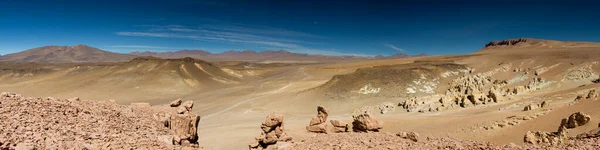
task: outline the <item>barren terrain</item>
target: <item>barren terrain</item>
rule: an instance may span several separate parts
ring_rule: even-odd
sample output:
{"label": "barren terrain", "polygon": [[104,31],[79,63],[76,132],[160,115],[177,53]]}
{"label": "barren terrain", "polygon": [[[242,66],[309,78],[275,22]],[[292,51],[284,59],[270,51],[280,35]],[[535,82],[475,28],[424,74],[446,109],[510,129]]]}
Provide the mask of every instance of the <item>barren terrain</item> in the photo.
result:
{"label": "barren terrain", "polygon": [[[137,58],[127,62],[105,63],[77,63],[59,64],[2,62],[0,73],[0,91],[19,93],[31,97],[53,97],[62,99],[76,97],[88,100],[106,101],[113,100],[118,104],[126,105],[142,102],[155,106],[164,106],[179,98],[195,102],[191,113],[202,116],[198,126],[199,145],[205,149],[247,149],[249,144],[262,132],[261,125],[267,115],[276,112],[283,115],[286,133],[293,138],[291,146],[295,146],[299,149],[337,149],[362,149],[367,148],[382,149],[443,148],[447,146],[468,149],[482,147],[502,149],[531,148],[549,148],[544,146],[536,147],[524,143],[524,136],[529,131],[557,132],[562,120],[577,112],[582,112],[592,117],[589,122],[569,130],[565,143],[593,149],[598,149],[597,138],[575,140],[575,136],[597,128],[600,121],[600,97],[588,97],[590,91],[600,92],[600,84],[592,81],[600,79],[600,46],[595,43],[565,42],[531,39],[490,43],[480,51],[471,54],[446,56],[429,56],[388,59],[357,59],[343,62],[319,61],[314,62],[274,63],[233,61],[225,62],[209,62],[192,58],[181,58],[165,59],[150,57]],[[323,106],[328,109],[328,119],[352,123],[354,114],[367,112],[383,123],[380,133],[309,133],[306,128],[315,115],[317,106]],[[394,134],[402,131],[419,133],[418,143],[413,143]],[[393,109],[382,108],[387,102]],[[336,139],[348,139],[341,142]]]}

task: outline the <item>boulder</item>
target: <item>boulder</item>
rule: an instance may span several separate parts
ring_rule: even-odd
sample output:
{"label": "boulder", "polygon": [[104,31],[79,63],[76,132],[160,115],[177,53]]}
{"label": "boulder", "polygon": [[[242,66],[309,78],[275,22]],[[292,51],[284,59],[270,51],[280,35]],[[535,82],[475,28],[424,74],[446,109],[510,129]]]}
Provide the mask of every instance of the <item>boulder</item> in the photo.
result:
{"label": "boulder", "polygon": [[170,107],[177,107],[181,105],[182,103],[182,101],[180,97],[179,99],[175,100],[170,103]]}
{"label": "boulder", "polygon": [[598,92],[597,94],[596,89],[591,89],[588,93],[586,97],[586,99],[589,99],[598,97]]}
{"label": "boulder", "polygon": [[578,101],[583,99],[584,97],[582,95],[578,95],[575,99],[575,101]]}
{"label": "boulder", "polygon": [[373,131],[377,132],[381,129],[382,129],[383,122],[380,121],[376,119],[371,115],[367,113],[359,115],[357,115],[353,116],[354,120],[352,124],[354,126],[352,127],[355,132],[364,132]]}
{"label": "boulder", "polygon": [[187,101],[183,103],[182,106],[188,111],[192,111],[193,106],[194,102],[192,101]]}
{"label": "boulder", "polygon": [[582,112],[578,112],[569,116],[567,122],[566,127],[570,129],[572,128],[576,128],[577,126],[581,126],[586,124],[590,121],[591,117],[589,115],[585,114]]}
{"label": "boulder", "polygon": [[410,140],[416,142],[418,142],[419,134],[414,132],[402,132],[404,131],[397,133],[396,135],[402,138]]}
{"label": "boulder", "polygon": [[174,134],[173,137],[174,137],[174,141],[173,143],[180,145],[182,144],[184,140],[188,141],[190,143],[197,143],[198,138],[197,131],[198,124],[200,120],[200,116],[196,115],[187,114],[183,115],[182,114],[179,114],[171,116],[170,121],[170,127]]}
{"label": "boulder", "polygon": [[330,121],[332,125],[333,126],[332,131],[336,133],[343,132],[348,132],[348,123],[337,120],[330,120]]}
{"label": "boulder", "polygon": [[249,144],[249,148],[252,149],[265,149],[270,145],[274,145],[281,141],[285,142],[290,141],[293,139],[285,133],[284,130],[283,115],[279,114],[280,113],[273,112],[267,116],[265,120],[261,125],[262,132],[261,132],[260,136],[256,137],[254,141]]}
{"label": "boulder", "polygon": [[549,102],[545,101],[543,101],[540,105],[541,108],[545,108],[549,106]]}
{"label": "boulder", "polygon": [[327,133],[327,125],[326,123],[322,123],[322,124],[313,125],[309,126],[306,126],[306,128],[309,132],[322,133]]}
{"label": "boulder", "polygon": [[542,144],[557,145],[564,143],[567,139],[567,136],[558,132],[553,132],[533,131],[529,131],[525,134],[524,138],[524,142],[530,144],[534,144],[534,145],[538,144]]}
{"label": "boulder", "polygon": [[530,104],[526,106],[525,105],[524,111],[529,111],[534,110],[538,108],[538,105],[536,104]]}
{"label": "boulder", "polygon": [[306,129],[311,132],[323,133],[327,133],[327,125],[326,121],[328,116],[328,112],[327,109],[322,106],[317,106],[317,111],[318,113],[316,117],[313,117],[311,121],[307,127],[306,125]]}

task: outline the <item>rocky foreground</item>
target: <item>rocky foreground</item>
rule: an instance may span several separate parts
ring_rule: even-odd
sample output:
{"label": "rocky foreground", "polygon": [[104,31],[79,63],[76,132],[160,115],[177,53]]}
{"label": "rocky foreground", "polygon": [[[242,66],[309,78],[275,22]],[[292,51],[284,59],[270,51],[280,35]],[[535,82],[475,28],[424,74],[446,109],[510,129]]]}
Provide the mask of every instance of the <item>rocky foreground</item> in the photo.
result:
{"label": "rocky foreground", "polygon": [[[199,148],[198,144],[193,141],[181,141],[185,138],[191,138],[177,135],[184,131],[188,132],[193,130],[195,136],[197,124],[190,124],[190,119],[180,119],[183,118],[194,118],[195,115],[185,114],[178,114],[173,108],[166,106],[162,108],[152,107],[146,103],[141,103],[129,105],[119,105],[112,101],[88,101],[77,98],[65,99],[24,97],[18,94],[10,93],[0,93],[0,149],[120,149],[182,149]],[[161,122],[156,119],[156,114],[170,114],[174,119],[167,122]]]}

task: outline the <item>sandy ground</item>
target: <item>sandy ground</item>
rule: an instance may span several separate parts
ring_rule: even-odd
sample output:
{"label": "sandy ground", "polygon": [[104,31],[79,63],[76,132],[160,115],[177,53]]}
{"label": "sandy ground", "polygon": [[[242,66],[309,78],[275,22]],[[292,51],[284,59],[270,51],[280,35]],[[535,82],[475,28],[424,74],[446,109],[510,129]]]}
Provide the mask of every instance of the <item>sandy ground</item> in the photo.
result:
{"label": "sandy ground", "polygon": [[[399,107],[392,113],[375,116],[384,122],[382,132],[414,131],[421,134],[421,138],[430,137],[448,137],[505,144],[511,143],[522,144],[523,136],[529,130],[556,131],[561,119],[577,111],[582,111],[592,116],[592,122],[574,130],[570,134],[576,134],[596,128],[600,120],[599,100],[585,100],[569,105],[578,93],[582,93],[591,88],[599,88],[600,84],[592,84],[588,81],[574,82],[560,81],[564,73],[555,70],[567,70],[575,64],[594,61],[593,57],[573,56],[566,58],[549,61],[548,58],[559,57],[558,53],[550,53],[544,58],[534,53],[522,56],[519,52],[500,55],[446,56],[436,56],[424,58],[391,59],[379,60],[365,60],[354,62],[298,65],[268,68],[270,73],[261,74],[259,78],[246,81],[237,85],[227,86],[213,90],[206,89],[172,93],[139,91],[130,89],[120,89],[110,85],[94,84],[91,88],[82,84],[72,85],[80,79],[66,81],[62,72],[25,78],[0,84],[0,90],[41,97],[51,96],[60,98],[79,97],[98,100],[115,99],[117,103],[148,102],[154,105],[164,105],[175,99],[194,100],[195,104],[193,112],[202,116],[199,129],[200,145],[205,149],[246,149],[248,144],[262,131],[259,127],[266,115],[274,111],[282,113],[285,117],[285,130],[297,141],[313,137],[315,133],[306,132],[305,127],[316,114],[316,105],[322,105],[330,110],[330,119],[343,120],[351,123],[352,110],[366,106],[375,105],[385,102],[400,103],[406,98],[387,98],[377,97],[354,100],[332,100],[321,97],[317,94],[301,92],[322,85],[335,75],[351,73],[360,68],[384,65],[411,63],[416,60],[454,60],[458,63],[469,65],[479,71],[490,70],[497,67],[500,62],[513,63],[511,70],[518,67],[550,66],[559,63],[563,64],[540,76],[558,82],[546,91],[517,96],[512,100],[486,106],[455,109],[445,111],[429,113],[407,112]],[[524,121],[516,125],[492,130],[484,130],[482,127],[515,115],[528,115],[537,112],[546,112],[546,114],[531,120]],[[540,102],[544,100],[552,100],[551,105],[556,107],[527,112],[523,111],[523,102]],[[516,74],[500,73],[495,77],[509,79]],[[597,64],[593,69],[598,72],[599,68]],[[159,85],[152,88],[160,88],[167,85]],[[60,81],[52,84],[48,81]],[[596,50],[593,55],[599,55]],[[580,87],[583,83],[587,86]]]}

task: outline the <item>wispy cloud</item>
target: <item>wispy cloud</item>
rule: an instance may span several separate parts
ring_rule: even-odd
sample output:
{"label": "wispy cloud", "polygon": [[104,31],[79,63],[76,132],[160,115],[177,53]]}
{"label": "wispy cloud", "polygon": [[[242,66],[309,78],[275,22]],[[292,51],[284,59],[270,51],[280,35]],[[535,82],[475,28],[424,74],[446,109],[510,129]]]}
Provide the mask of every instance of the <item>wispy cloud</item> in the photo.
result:
{"label": "wispy cloud", "polygon": [[137,45],[117,45],[115,46],[107,46],[105,47],[112,48],[125,48],[142,49],[179,49],[177,48],[170,47],[154,46]]}
{"label": "wispy cloud", "polygon": [[383,44],[386,46],[397,51],[405,53],[408,52],[406,50],[399,48],[391,44]]}
{"label": "wispy cloud", "polygon": [[300,32],[282,29],[265,27],[224,26],[206,26],[192,27],[192,28],[180,25],[168,25],[164,26],[158,25],[143,25],[137,27],[148,28],[144,31],[130,32],[131,31],[115,32],[115,34],[123,36],[149,37],[172,38],[188,39],[193,40],[214,42],[235,43],[255,44],[255,45],[272,47],[276,49],[283,49],[299,53],[330,55],[357,55],[364,56],[360,54],[349,54],[335,51],[323,50],[308,48],[304,45],[309,45],[320,44],[298,39],[307,39],[324,38],[319,36]]}

